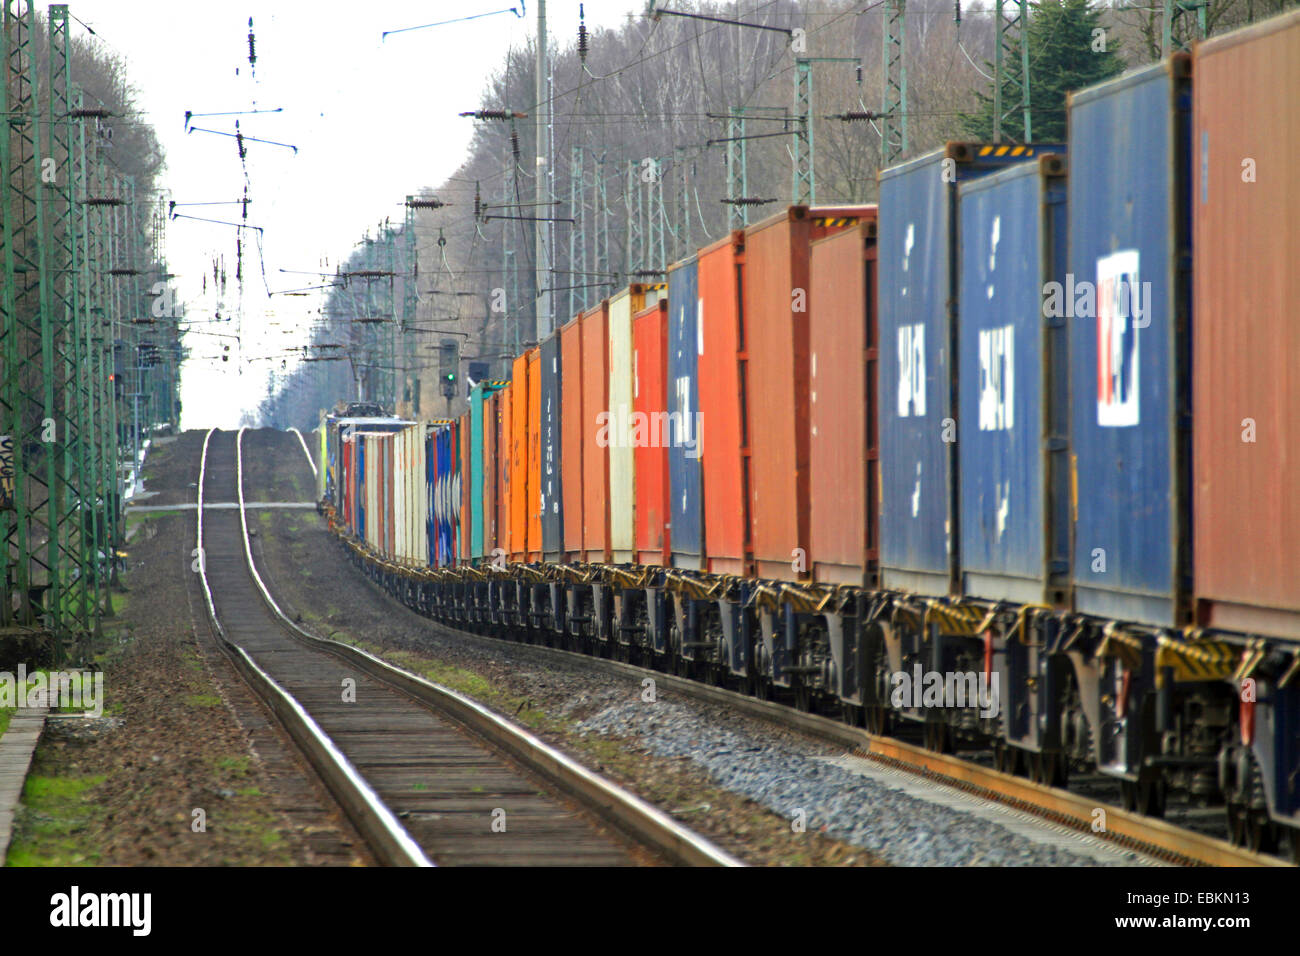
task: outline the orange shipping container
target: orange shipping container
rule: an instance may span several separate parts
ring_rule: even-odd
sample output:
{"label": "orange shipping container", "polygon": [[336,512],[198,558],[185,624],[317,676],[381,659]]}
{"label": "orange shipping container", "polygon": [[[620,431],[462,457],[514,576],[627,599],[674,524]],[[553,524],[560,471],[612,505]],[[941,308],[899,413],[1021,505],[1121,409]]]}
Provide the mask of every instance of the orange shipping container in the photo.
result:
{"label": "orange shipping container", "polygon": [[698,294],[703,305],[700,319],[702,347],[698,360],[699,404],[705,415],[701,430],[706,567],[716,573],[746,574],[747,544],[747,456],[744,410],[748,385],[744,371],[744,330],[740,303],[741,285],[745,260],[743,232],[737,231],[700,251],[698,258]]}
{"label": "orange shipping container", "polygon": [[582,354],[581,323],[577,318],[561,329],[561,364],[564,371],[561,387],[561,483],[563,526],[563,546],[566,560],[580,559],[583,545],[583,490]]}
{"label": "orange shipping container", "polygon": [[876,438],[876,367],[878,355],[876,316],[876,224],[874,216],[864,217],[856,227],[812,243],[810,267],[810,510],[810,560],[815,581],[876,587],[878,488],[878,450]]}
{"label": "orange shipping container", "polygon": [[667,564],[670,550],[669,463],[667,445],[662,441],[651,441],[651,424],[664,414],[667,408],[667,360],[668,302],[665,297],[655,305],[638,313],[633,320],[633,410],[644,430],[643,438],[635,444],[636,544],[637,563],[656,565]]}
{"label": "orange shipping container", "polygon": [[535,347],[527,353],[527,377],[528,387],[527,418],[525,423],[527,460],[526,533],[527,561],[540,561],[542,546],[541,515],[541,397],[540,348]]}
{"label": "orange shipping container", "polygon": [[761,388],[750,387],[746,393],[750,467],[749,472],[751,540],[756,572],[760,577],[793,580],[806,577],[809,542],[809,309],[814,308],[809,282],[810,242],[874,213],[874,207],[792,207],[746,229],[743,289],[748,383],[761,383]]}
{"label": "orange shipping container", "polygon": [[609,462],[608,385],[608,300],[584,313],[581,318],[582,380],[582,432],[583,560],[590,562],[609,561]]}
{"label": "orange shipping container", "polygon": [[1201,624],[1262,635],[1300,638],[1300,483],[1300,320],[1300,182],[1293,167],[1300,144],[1300,112],[1295,104],[1300,85],[1300,12],[1200,43],[1195,52],[1193,168],[1193,473],[1194,585]]}

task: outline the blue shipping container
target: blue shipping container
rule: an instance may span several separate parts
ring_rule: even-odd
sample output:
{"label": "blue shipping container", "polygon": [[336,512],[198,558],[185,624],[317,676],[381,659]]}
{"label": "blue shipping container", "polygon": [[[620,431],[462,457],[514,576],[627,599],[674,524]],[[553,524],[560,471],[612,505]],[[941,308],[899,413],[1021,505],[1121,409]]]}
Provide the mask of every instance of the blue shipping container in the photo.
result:
{"label": "blue shipping container", "polygon": [[1065,158],[1046,154],[1038,160],[964,183],[959,188],[961,244],[959,350],[961,439],[958,443],[962,589],[967,596],[1024,603],[1068,605],[1069,561],[1068,379],[1066,318],[1044,307],[1059,300],[1066,269]]}
{"label": "blue shipping container", "polygon": [[670,267],[668,275],[668,405],[670,428],[669,465],[671,546],[674,566],[701,570],[704,565],[703,506],[700,429],[708,424],[699,417],[698,360],[702,345],[697,260],[694,256]]}
{"label": "blue shipping container", "polygon": [[444,567],[455,563],[455,534],[459,527],[460,489],[456,450],[455,426],[443,425],[432,430],[427,440],[426,464],[429,487],[429,561],[431,566]]}
{"label": "blue shipping container", "polygon": [[351,440],[356,442],[356,536],[365,542],[365,441],[354,433]]}
{"label": "blue shipping container", "polygon": [[880,340],[879,410],[882,495],[880,563],[884,587],[942,596],[955,591],[959,548],[956,498],[957,370],[950,358],[956,350],[957,291],[957,183],[1061,148],[1016,146],[999,147],[954,143],[943,149],[881,172],[879,220],[879,320]]}
{"label": "blue shipping container", "polygon": [[1070,101],[1069,269],[1065,300],[1070,328],[1073,482],[1077,492],[1073,570],[1077,611],[1162,627],[1184,623],[1184,596],[1190,585],[1189,494],[1189,330],[1191,253],[1189,176],[1191,85],[1187,59],[1180,57],[1075,94]]}
{"label": "blue shipping container", "polygon": [[540,356],[540,495],[542,546],[544,557],[557,560],[563,551],[562,446],[561,411],[562,357],[558,330],[541,343]]}

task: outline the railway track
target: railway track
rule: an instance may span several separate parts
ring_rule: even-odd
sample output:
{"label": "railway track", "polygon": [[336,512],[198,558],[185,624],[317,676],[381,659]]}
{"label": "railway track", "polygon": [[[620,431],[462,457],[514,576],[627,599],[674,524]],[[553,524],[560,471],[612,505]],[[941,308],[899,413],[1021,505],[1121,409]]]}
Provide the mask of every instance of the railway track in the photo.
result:
{"label": "railway track", "polygon": [[[196,530],[204,595],[218,639],[245,679],[276,714],[380,861],[394,865],[634,865],[660,863],[737,866],[739,862],[659,812],[465,697],[345,645],[308,634],[282,614],[257,572],[242,485],[242,434],[211,432],[205,437],[200,470]],[[206,501],[238,501],[238,509],[204,509]]]}

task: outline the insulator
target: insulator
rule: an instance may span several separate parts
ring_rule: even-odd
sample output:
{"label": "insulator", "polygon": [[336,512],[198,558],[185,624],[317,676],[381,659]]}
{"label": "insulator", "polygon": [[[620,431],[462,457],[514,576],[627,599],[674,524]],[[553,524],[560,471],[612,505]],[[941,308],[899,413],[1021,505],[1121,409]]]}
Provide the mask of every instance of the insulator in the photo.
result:
{"label": "insulator", "polygon": [[584,5],[580,3],[579,13],[580,17],[580,21],[578,29],[578,51],[581,61],[585,63],[588,50],[588,32],[585,26],[585,14]]}
{"label": "insulator", "polygon": [[520,147],[518,133],[516,129],[512,125],[511,136],[511,145],[513,157],[517,163],[520,159]]}
{"label": "insulator", "polygon": [[956,24],[960,26],[961,20],[961,4],[960,0],[955,0],[954,4],[955,10],[955,14],[954,19]]}

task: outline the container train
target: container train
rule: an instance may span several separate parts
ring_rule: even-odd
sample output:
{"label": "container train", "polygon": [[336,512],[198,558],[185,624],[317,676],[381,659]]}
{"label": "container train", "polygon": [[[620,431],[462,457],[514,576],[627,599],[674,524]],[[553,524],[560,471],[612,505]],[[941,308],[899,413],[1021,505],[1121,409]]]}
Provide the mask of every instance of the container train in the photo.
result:
{"label": "container train", "polygon": [[[1300,141],[1300,13],[1222,37],[1071,97],[1067,145],[957,144],[881,172],[878,206],[792,208],[723,238],[669,269],[664,284],[633,285],[568,322],[514,362],[510,381],[478,383],[460,420],[428,423],[343,415],[326,417],[318,433],[322,506],[360,565],[411,608],[459,627],[630,660],[840,714],[879,733],[899,721],[920,723],[928,747],[987,746],[1000,768],[1056,784],[1081,765],[1118,778],[1127,806],[1159,816],[1171,790],[1225,810],[1233,840],[1257,848],[1300,847],[1300,494],[1294,449],[1300,448],[1299,191],[1286,146]],[[958,694],[897,694],[903,674],[974,675],[998,690],[997,706]]]}

